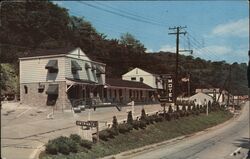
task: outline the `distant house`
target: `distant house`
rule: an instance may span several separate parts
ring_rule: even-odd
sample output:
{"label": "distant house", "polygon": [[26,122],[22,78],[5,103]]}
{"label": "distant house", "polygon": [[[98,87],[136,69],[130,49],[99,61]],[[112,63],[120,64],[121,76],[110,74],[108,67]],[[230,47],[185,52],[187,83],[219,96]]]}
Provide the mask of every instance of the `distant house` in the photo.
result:
{"label": "distant house", "polygon": [[208,88],[204,89],[196,89],[195,93],[196,92],[197,93],[201,92],[211,96],[215,99],[214,100],[218,101],[221,104],[226,104],[226,103],[228,99],[228,92],[226,90],[222,90],[219,88]]}
{"label": "distant house", "polygon": [[146,71],[142,69],[138,68],[134,68],[134,69],[122,75],[122,79],[124,80],[131,81],[135,81],[143,83],[151,87],[156,90],[162,90],[163,88],[163,82],[160,76],[160,75],[155,74],[149,71]]}
{"label": "distant house", "polygon": [[201,92],[198,92],[198,93],[190,97],[189,98],[190,101],[194,101],[196,106],[197,104],[200,105],[204,105],[208,104],[209,100],[211,103],[214,101],[214,98],[211,96]]}
{"label": "distant house", "polygon": [[104,95],[106,102],[127,103],[132,101],[130,100],[134,100],[136,102],[152,102],[152,98],[151,97],[154,93],[154,89],[151,87],[141,82],[133,81],[128,81],[120,79],[108,78],[106,79],[106,83],[104,91]]}
{"label": "distant house", "polygon": [[52,105],[57,109],[66,109],[70,108],[78,100],[84,101],[91,96],[96,96],[103,97],[103,87],[105,83],[105,64],[99,62],[93,61],[79,48],[63,48],[65,49],[41,50],[37,50],[32,52],[28,52],[25,57],[20,58],[20,99],[21,103],[37,106]]}

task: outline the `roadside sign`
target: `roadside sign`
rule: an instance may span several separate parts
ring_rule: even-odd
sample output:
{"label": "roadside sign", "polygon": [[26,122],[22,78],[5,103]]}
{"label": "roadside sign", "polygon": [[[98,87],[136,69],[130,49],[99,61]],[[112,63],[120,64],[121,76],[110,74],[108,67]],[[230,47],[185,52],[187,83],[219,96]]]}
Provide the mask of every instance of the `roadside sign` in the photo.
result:
{"label": "roadside sign", "polygon": [[97,127],[98,123],[98,121],[76,121],[76,125],[80,126],[93,127]]}

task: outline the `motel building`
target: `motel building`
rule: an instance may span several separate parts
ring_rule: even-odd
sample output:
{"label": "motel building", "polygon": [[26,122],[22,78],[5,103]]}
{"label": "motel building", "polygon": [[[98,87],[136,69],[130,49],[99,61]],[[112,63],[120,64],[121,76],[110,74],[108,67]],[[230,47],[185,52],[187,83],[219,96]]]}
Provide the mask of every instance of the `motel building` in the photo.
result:
{"label": "motel building", "polygon": [[156,89],[142,82],[136,81],[128,81],[121,79],[106,79],[105,74],[105,64],[91,60],[80,48],[65,48],[63,49],[39,50],[27,52],[25,57],[19,58],[20,62],[20,102],[32,106],[54,106],[56,110],[61,110],[70,109],[81,104],[88,104],[94,100],[100,103],[108,102],[111,103],[127,103],[133,100],[136,102],[148,102],[152,101],[151,97]]}

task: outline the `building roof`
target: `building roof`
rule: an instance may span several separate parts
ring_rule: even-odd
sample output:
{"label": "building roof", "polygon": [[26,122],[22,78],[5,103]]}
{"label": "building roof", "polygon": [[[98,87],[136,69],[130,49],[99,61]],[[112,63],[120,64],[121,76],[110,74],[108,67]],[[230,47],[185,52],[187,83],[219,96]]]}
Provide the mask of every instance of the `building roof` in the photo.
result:
{"label": "building roof", "polygon": [[23,53],[21,58],[28,57],[44,56],[54,55],[65,54],[66,54],[75,49],[77,48],[75,47],[63,47],[65,48],[49,49],[41,49],[31,50],[24,52],[24,55]]}
{"label": "building roof", "polygon": [[153,88],[141,82],[131,81],[124,80],[120,79],[108,78],[106,78],[106,85],[116,87],[120,87],[135,88],[148,89],[152,89],[153,91]]}

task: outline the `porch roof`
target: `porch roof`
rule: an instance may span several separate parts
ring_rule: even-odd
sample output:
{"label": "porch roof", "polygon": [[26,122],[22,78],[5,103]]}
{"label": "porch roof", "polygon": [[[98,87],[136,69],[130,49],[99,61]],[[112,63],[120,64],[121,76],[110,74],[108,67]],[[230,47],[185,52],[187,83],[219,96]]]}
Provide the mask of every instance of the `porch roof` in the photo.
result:
{"label": "porch roof", "polygon": [[96,84],[97,84],[99,83],[89,80],[76,79],[72,78],[66,78],[66,80],[69,80],[67,81],[81,84],[93,84],[91,85]]}
{"label": "porch roof", "polygon": [[126,80],[118,79],[110,78],[106,78],[106,85],[109,87],[122,87],[126,88],[141,89],[153,90],[155,89],[141,82],[130,81]]}

